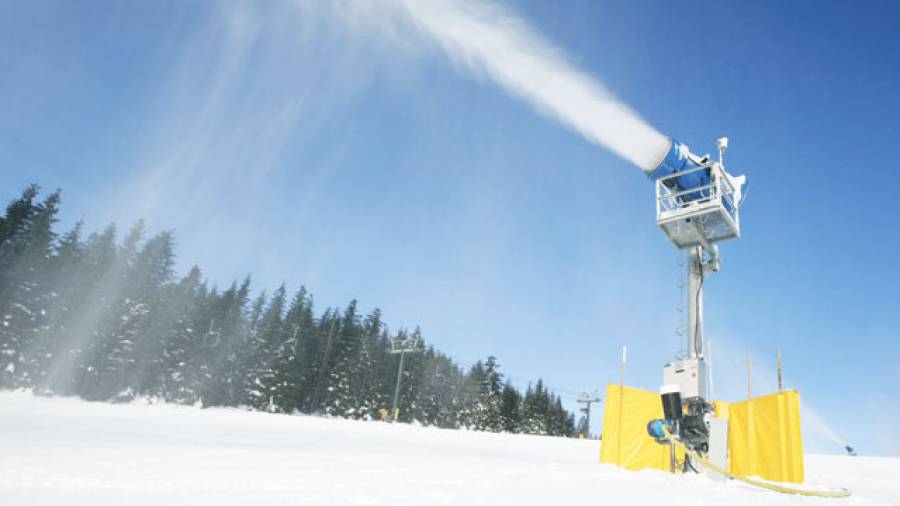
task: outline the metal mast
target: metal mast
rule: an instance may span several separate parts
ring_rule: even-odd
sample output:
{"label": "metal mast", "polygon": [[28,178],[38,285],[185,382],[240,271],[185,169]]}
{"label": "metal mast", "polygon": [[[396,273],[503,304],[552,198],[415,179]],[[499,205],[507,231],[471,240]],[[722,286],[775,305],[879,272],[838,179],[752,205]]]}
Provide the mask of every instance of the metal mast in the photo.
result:
{"label": "metal mast", "polygon": [[393,420],[397,421],[399,417],[399,395],[402,376],[405,353],[414,353],[422,350],[418,339],[406,339],[404,340],[396,340],[392,342],[391,354],[400,354],[397,377],[394,392],[392,410]]}
{"label": "metal mast", "polygon": [[[712,407],[709,398],[711,381],[704,349],[703,310],[703,288],[705,277],[719,269],[720,259],[717,246],[719,242],[740,237],[739,209],[743,200],[746,177],[732,175],[725,171],[723,163],[728,141],[725,137],[716,140],[720,158],[716,162],[707,155],[701,157],[693,154],[684,145],[673,140],[669,151],[657,167],[647,175],[656,180],[656,223],[679,250],[687,250],[687,306],[686,353],[665,364],[661,391],[666,419],[681,443],[705,456],[710,450],[711,430],[719,434],[720,424],[712,424],[710,414]],[[685,458],[685,466],[695,467]]]}
{"label": "metal mast", "polygon": [[699,245],[688,248],[688,314],[688,350],[690,358],[704,358],[703,345],[704,341],[703,322],[703,282],[710,272],[718,271],[720,262],[717,245],[708,246]]}
{"label": "metal mast", "polygon": [[576,401],[576,402],[585,406],[579,410],[585,415],[584,435],[585,439],[590,437],[590,415],[592,403],[600,403],[602,400],[596,391],[590,394],[584,392]]}
{"label": "metal mast", "polygon": [[702,292],[704,276],[702,263],[703,259],[703,246],[690,247],[688,254],[688,349],[690,358],[698,358],[703,356],[702,344],[703,340],[703,314],[702,310],[703,292]]}

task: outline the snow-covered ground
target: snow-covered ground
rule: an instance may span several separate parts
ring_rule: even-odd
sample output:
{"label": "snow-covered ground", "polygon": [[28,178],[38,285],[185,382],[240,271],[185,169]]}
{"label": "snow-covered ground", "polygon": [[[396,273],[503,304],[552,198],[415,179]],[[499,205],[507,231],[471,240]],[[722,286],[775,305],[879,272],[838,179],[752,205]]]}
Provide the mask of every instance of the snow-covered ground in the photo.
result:
{"label": "snow-covered ground", "polygon": [[844,486],[854,491],[850,499],[822,499],[785,496],[736,483],[718,484],[698,475],[678,476],[652,471],[633,473],[598,463],[599,442],[544,437],[481,433],[302,416],[273,415],[229,409],[208,409],[166,405],[115,405],[0,392],[0,503],[4,505],[226,505],[239,504],[480,505],[647,504],[724,505],[828,503],[900,505],[900,459],[809,455],[806,459],[807,479],[810,484]]}

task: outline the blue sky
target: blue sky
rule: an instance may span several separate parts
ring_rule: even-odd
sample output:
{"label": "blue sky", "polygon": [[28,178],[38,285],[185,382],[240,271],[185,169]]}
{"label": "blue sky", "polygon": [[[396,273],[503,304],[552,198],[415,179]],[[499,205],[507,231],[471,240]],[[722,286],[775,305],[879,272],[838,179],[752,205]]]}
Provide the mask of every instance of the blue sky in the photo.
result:
{"label": "blue sky", "polygon": [[[630,346],[626,383],[655,390],[661,380],[662,363],[677,347],[679,255],[653,223],[653,184],[630,164],[538,112],[486,79],[451,63],[433,44],[393,23],[390,12],[361,12],[354,3],[54,2],[6,2],[0,11],[0,200],[9,201],[29,182],[63,190],[62,227],[84,218],[90,229],[145,217],[151,230],[176,229],[180,271],[199,263],[213,283],[226,284],[251,272],[258,287],[310,287],[320,309],[358,298],[363,308],[381,307],[392,327],[421,325],[432,343],[467,364],[492,353],[520,385],[536,376],[565,391],[595,389],[617,379],[621,345]],[[653,126],[701,152],[714,152],[716,137],[729,135],[728,167],[750,178],[741,240],[723,245],[723,269],[706,282],[706,332],[714,342],[719,397],[735,399],[745,394],[743,359],[753,352],[757,393],[772,389],[775,351],[783,349],[786,381],[830,428],[868,454],[900,455],[893,422],[899,417],[900,306],[896,193],[900,50],[895,3],[803,2],[526,2],[501,3],[557,47],[571,64],[594,77]],[[820,431],[806,431],[808,450],[839,451]]]}

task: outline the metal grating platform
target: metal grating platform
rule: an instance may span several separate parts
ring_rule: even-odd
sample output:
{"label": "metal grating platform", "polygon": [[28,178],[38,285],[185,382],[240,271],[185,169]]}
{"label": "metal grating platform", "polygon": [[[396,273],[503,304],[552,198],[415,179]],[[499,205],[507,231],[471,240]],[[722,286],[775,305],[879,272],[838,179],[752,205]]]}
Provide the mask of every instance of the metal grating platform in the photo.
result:
{"label": "metal grating platform", "polygon": [[[740,237],[740,225],[738,208],[735,204],[735,190],[719,164],[715,162],[709,162],[686,171],[679,172],[658,179],[656,183],[657,205],[657,223],[671,241],[679,248],[687,248],[700,245],[707,247],[721,241]],[[709,183],[695,188],[680,188],[676,179],[689,173],[705,171],[708,176]]]}

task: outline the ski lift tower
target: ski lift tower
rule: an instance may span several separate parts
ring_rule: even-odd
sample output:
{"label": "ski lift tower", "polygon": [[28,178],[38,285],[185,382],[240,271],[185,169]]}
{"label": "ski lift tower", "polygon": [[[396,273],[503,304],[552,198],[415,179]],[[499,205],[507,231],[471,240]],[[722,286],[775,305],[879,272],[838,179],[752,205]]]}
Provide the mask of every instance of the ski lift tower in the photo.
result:
{"label": "ski lift tower", "polygon": [[399,339],[392,341],[390,353],[400,355],[398,366],[398,370],[393,399],[392,409],[391,413],[394,422],[398,421],[400,412],[399,405],[399,398],[401,381],[403,372],[404,356],[407,353],[416,353],[422,351],[422,343],[420,338],[408,338],[406,339]]}
{"label": "ski lift tower", "polygon": [[714,161],[707,155],[700,157],[691,153],[686,146],[673,140],[665,159],[647,176],[656,179],[656,222],[671,242],[680,250],[688,250],[688,311],[687,352],[664,366],[664,385],[668,388],[677,387],[688,409],[681,426],[683,440],[699,451],[705,452],[709,434],[706,418],[711,409],[708,399],[709,374],[704,353],[703,320],[703,282],[711,272],[718,271],[720,264],[718,242],[740,238],[740,224],[739,209],[744,194],[745,176],[734,177],[724,170],[724,155],[729,141],[724,137],[717,140],[720,160]]}

